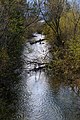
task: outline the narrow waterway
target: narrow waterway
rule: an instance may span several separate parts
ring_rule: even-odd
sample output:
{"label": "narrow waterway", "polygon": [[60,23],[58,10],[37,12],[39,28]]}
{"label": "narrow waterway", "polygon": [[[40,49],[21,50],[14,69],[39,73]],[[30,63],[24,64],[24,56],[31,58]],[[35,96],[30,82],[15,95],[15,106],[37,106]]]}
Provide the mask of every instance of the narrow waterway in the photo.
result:
{"label": "narrow waterway", "polygon": [[[45,40],[40,43],[35,43],[37,44],[30,45],[30,43],[24,45],[24,49],[22,57],[23,57],[24,61],[23,70],[21,75],[18,74],[14,71],[10,77],[5,80],[2,80],[2,84],[0,86],[0,120],[80,120],[80,95],[79,90],[77,95],[77,89],[75,86],[75,92],[72,88],[71,85],[66,83],[62,82],[62,80],[53,79],[47,75],[44,69],[38,69],[38,71],[37,71],[33,68],[44,67],[44,64],[37,64],[40,63],[45,63],[49,61],[48,46]],[[40,34],[36,34],[35,32],[35,36],[32,40],[32,41],[36,40],[36,41],[40,39],[44,39],[45,36]],[[30,47],[30,51],[29,49]]]}

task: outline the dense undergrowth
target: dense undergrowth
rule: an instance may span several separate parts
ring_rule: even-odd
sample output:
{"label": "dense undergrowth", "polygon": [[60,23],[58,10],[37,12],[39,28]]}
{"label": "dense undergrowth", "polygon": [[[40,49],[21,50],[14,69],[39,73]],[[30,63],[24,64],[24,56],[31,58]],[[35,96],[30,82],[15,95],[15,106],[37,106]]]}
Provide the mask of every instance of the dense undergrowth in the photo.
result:
{"label": "dense undergrowth", "polygon": [[[46,20],[46,23],[44,25],[44,29],[43,31],[46,37],[47,42],[51,45],[50,46],[49,51],[51,55],[50,64],[46,67],[48,67],[48,73],[54,77],[59,78],[57,77],[67,80],[72,80],[79,79],[80,77],[80,10],[78,5],[75,1],[75,3],[72,2],[70,5],[70,3],[66,3],[64,8],[64,3],[60,1],[56,0],[58,1],[53,0],[53,1],[50,0],[47,5],[47,10],[48,12],[46,14],[47,17],[43,16]],[[47,22],[47,18],[48,16],[48,20]]]}

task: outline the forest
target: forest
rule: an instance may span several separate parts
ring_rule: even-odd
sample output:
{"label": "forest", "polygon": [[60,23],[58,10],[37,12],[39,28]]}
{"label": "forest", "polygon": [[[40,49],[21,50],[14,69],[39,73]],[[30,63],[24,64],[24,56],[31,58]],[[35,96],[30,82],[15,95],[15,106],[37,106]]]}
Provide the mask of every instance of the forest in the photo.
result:
{"label": "forest", "polygon": [[[7,112],[6,109],[9,104],[10,98],[14,99],[14,88],[15,84],[19,84],[21,80],[24,81],[25,76],[27,76],[26,81],[28,78],[28,74],[34,74],[32,80],[34,77],[36,73],[36,75],[40,72],[41,76],[43,76],[42,73],[46,74],[46,78],[47,77],[52,80],[49,81],[52,87],[52,84],[55,89],[60,89],[60,85],[61,83],[64,87],[69,85],[70,89],[79,97],[80,93],[80,1],[78,0],[0,0],[0,108],[1,106],[0,113],[1,113],[0,118],[2,120],[68,120],[79,120],[78,116],[80,116],[80,112],[78,110],[77,118],[73,119],[73,117],[69,118],[64,118],[64,119],[53,117],[56,119],[48,119],[42,118],[40,119],[36,117],[30,118],[24,118],[24,112],[20,114],[18,118],[16,118],[13,114],[15,110],[12,108],[13,109],[10,115],[8,116],[9,112]],[[42,50],[42,54],[38,52],[39,49]],[[40,38],[36,40],[37,35],[38,37],[41,36]],[[17,102],[13,102],[16,107]],[[17,92],[21,94],[21,91],[20,90]],[[9,107],[9,111],[11,110],[10,105]],[[34,54],[33,51],[37,51]],[[44,77],[41,78],[44,79]],[[30,55],[32,54],[33,56]],[[79,100],[80,102],[80,97]]]}

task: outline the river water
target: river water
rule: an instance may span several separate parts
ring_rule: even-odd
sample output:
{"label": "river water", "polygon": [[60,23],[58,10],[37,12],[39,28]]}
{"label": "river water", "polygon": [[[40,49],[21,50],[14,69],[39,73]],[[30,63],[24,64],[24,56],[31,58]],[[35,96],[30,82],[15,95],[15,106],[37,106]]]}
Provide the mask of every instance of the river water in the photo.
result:
{"label": "river water", "polygon": [[[0,101],[1,112],[0,117],[1,118],[0,120],[80,120],[80,99],[79,92],[77,95],[77,91],[75,87],[75,92],[72,88],[71,85],[69,85],[59,80],[53,79],[51,79],[47,74],[46,76],[45,70],[42,70],[34,71],[35,66],[36,68],[41,67],[36,63],[43,63],[48,61],[49,60],[48,57],[49,57],[48,52],[48,47],[46,46],[47,44],[44,40],[43,42],[34,44],[33,45],[27,44],[25,44],[23,54],[23,58],[25,62],[24,62],[22,75],[19,77],[15,77],[15,79],[17,79],[18,83],[14,82],[11,84],[7,83],[7,87],[4,87],[3,93],[4,93]],[[31,40],[38,40],[44,38],[44,36],[40,34],[35,34],[35,37]],[[28,54],[27,50],[29,49],[28,46],[30,47],[30,51]],[[28,61],[28,65],[27,63],[26,61]],[[31,63],[29,62],[30,60],[31,62]],[[35,63],[35,64],[32,63],[36,62]]]}

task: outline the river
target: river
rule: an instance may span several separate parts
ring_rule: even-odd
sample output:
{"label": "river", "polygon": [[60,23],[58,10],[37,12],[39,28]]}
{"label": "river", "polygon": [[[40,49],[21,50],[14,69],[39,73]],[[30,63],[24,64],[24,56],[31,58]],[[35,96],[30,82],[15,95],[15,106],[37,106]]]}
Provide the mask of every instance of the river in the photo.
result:
{"label": "river", "polygon": [[[4,87],[4,92],[2,93],[6,93],[2,97],[0,101],[1,112],[0,116],[1,120],[80,120],[80,96],[74,92],[69,84],[65,84],[65,83],[59,80],[56,80],[52,79],[47,75],[46,74],[45,70],[42,70],[34,71],[35,66],[36,68],[41,67],[36,63],[44,63],[48,61],[49,60],[48,56],[49,58],[47,43],[44,41],[40,42],[42,43],[37,43],[32,45],[28,44],[25,44],[23,54],[24,63],[23,67],[23,71],[20,77],[15,78],[17,81],[17,82],[18,83],[14,82],[11,84],[7,83],[7,87]],[[35,33],[35,38],[34,36],[33,40],[37,40],[45,38],[44,37],[44,35],[38,34]],[[29,48],[28,49],[28,45],[30,47],[30,51],[29,53],[27,52]],[[21,80],[18,80],[16,79],[20,79]],[[28,63],[26,62],[27,60],[28,62]],[[29,62],[30,60],[31,62],[31,63]],[[35,61],[35,65],[34,63]],[[3,112],[4,110],[4,114]]]}

